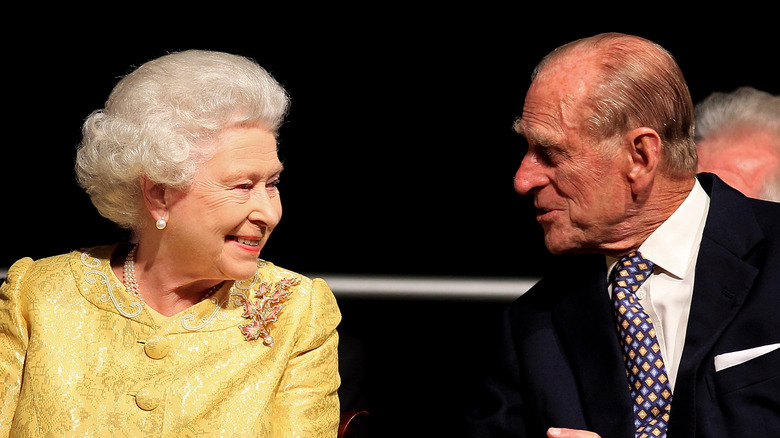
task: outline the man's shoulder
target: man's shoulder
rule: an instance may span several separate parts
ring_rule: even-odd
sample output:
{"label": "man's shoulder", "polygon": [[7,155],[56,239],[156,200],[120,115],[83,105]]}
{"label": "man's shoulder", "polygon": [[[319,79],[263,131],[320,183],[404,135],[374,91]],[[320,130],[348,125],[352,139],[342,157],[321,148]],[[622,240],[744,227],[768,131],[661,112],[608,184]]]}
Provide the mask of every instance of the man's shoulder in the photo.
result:
{"label": "man's shoulder", "polygon": [[[711,199],[705,235],[716,240],[724,242],[734,242],[747,239],[752,242],[769,238],[769,243],[780,238],[780,203],[750,198],[727,185],[714,175],[699,175],[700,181],[709,181],[707,185],[703,184]],[[702,176],[709,177],[702,180]]]}
{"label": "man's shoulder", "polygon": [[780,229],[780,203],[756,199],[751,199],[749,200],[756,214],[757,220],[764,229]]}
{"label": "man's shoulder", "polygon": [[602,278],[606,283],[606,263],[603,255],[595,254],[564,254],[553,258],[539,281],[526,292],[512,303],[512,308],[530,310],[549,310],[556,306],[565,297],[584,288],[597,286]]}

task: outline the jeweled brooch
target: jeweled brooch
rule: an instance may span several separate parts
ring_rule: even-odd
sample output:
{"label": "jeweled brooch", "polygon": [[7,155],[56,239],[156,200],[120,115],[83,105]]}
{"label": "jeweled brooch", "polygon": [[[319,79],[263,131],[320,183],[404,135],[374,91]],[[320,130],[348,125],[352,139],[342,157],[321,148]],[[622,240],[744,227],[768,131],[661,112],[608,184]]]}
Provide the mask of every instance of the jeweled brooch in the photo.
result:
{"label": "jeweled brooch", "polygon": [[246,340],[249,341],[262,338],[265,345],[270,347],[273,346],[274,340],[270,333],[270,324],[278,320],[278,316],[283,307],[282,301],[290,295],[292,287],[300,284],[300,278],[292,278],[279,281],[270,285],[264,281],[254,293],[253,300],[245,296],[239,299],[240,304],[245,308],[242,317],[250,319],[250,323],[238,326]]}

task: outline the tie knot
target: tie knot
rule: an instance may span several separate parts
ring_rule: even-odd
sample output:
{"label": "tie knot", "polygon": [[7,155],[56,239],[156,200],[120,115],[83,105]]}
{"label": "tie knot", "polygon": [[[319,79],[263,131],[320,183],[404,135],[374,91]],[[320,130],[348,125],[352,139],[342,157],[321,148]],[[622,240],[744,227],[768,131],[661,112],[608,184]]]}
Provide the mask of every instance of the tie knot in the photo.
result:
{"label": "tie knot", "polygon": [[639,251],[635,251],[623,256],[618,262],[616,269],[616,273],[615,280],[619,286],[635,290],[641,285],[652,272],[654,266],[652,262],[644,258]]}

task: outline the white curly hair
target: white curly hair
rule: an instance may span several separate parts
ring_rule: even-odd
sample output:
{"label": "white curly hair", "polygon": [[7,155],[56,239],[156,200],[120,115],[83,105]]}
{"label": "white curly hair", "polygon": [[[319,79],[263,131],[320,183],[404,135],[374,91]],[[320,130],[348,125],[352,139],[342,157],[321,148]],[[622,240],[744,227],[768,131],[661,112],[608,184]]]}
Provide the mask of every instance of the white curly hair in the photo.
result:
{"label": "white curly hair", "polygon": [[89,195],[100,214],[123,228],[135,229],[140,226],[143,207],[139,178],[144,176],[154,182],[172,187],[185,188],[191,184],[199,164],[208,159],[213,151],[204,146],[226,128],[238,125],[258,125],[277,134],[289,107],[289,96],[280,84],[264,69],[250,58],[221,52],[189,50],[169,54],[145,63],[117,83],[103,108],[92,113],[83,124],[83,138],[77,152],[76,172],[79,183]]}

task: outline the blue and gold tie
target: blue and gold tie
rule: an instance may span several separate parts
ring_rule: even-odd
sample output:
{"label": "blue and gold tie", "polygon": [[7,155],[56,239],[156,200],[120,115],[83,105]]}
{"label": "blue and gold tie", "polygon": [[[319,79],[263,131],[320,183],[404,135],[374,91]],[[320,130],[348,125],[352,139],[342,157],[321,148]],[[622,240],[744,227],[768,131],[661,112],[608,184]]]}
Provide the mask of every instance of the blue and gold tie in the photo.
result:
{"label": "blue and gold tie", "polygon": [[654,437],[665,437],[668,423],[672,397],[665,366],[661,356],[660,348],[652,322],[637,299],[636,292],[648,276],[652,274],[653,264],[637,251],[622,257],[616,267],[613,300],[631,395],[634,402],[634,421],[637,438]]}

